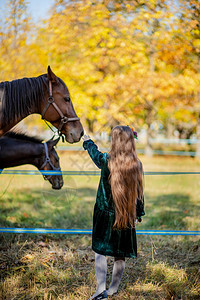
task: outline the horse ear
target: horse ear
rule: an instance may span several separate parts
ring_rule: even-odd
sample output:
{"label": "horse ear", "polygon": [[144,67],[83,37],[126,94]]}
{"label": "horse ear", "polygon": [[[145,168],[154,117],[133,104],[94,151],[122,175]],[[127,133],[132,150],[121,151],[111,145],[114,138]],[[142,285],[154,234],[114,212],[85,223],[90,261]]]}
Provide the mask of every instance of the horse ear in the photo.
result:
{"label": "horse ear", "polygon": [[58,82],[58,78],[57,77],[53,72],[54,71],[52,71],[50,66],[48,66],[47,71],[48,79],[53,83],[57,83]]}
{"label": "horse ear", "polygon": [[51,138],[48,142],[47,140],[47,144],[49,147],[53,147],[56,146],[58,142],[60,139],[60,137],[55,140],[51,140]]}

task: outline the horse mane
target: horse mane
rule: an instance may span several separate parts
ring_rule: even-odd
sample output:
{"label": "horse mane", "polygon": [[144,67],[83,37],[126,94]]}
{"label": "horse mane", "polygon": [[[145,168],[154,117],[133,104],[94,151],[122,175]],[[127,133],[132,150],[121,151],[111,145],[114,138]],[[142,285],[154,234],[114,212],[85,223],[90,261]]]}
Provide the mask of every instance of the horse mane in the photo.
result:
{"label": "horse mane", "polygon": [[37,137],[35,137],[29,136],[24,133],[20,133],[12,131],[7,132],[4,136],[5,137],[12,138],[20,140],[32,142],[37,144],[42,143],[43,140]]}
{"label": "horse mane", "polygon": [[44,100],[44,92],[43,87],[44,83],[47,87],[47,79],[46,81],[47,75],[45,74],[37,77],[17,79],[17,80],[1,82],[0,85],[0,89],[3,90],[4,94],[2,101],[2,125],[4,126],[13,120],[19,117],[24,117],[25,115],[29,115],[30,111],[36,110],[37,112],[40,102]]}

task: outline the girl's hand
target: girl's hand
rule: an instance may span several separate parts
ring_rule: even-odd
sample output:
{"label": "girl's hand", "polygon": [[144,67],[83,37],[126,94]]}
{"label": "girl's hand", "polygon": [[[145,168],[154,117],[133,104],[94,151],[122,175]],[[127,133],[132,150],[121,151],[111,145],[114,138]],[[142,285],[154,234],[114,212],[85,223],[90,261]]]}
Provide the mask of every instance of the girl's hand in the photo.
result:
{"label": "girl's hand", "polygon": [[84,134],[83,138],[82,136],[83,141],[87,141],[87,140],[91,139],[89,135]]}
{"label": "girl's hand", "polygon": [[138,222],[138,219],[135,220],[135,226]]}

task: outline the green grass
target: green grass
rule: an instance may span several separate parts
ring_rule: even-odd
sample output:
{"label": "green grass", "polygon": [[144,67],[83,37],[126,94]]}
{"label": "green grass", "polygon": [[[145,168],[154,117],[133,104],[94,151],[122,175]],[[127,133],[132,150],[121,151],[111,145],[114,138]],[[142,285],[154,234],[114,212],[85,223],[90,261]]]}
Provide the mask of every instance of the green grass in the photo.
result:
{"label": "green grass", "polygon": [[[64,176],[64,187],[59,191],[52,190],[49,182],[45,182],[41,176],[9,175],[1,175],[1,182],[5,183],[0,187],[0,222],[1,226],[19,226],[30,227],[37,226],[41,227],[70,228],[91,228],[92,224],[92,215],[95,198],[99,180],[99,176]],[[200,213],[200,199],[199,195],[200,185],[199,175],[157,175],[153,176],[145,176],[145,207],[146,215],[139,227],[145,229],[199,230],[200,226],[199,211]],[[145,171],[197,171],[200,167],[200,163],[190,158],[185,159],[171,158],[154,158],[150,160],[144,157],[140,157],[143,162]],[[69,155],[61,154],[62,170],[81,170],[85,169],[94,170],[94,166],[90,161],[86,153]]]}
{"label": "green grass", "polygon": [[[95,290],[94,256],[91,247],[91,236],[69,236],[14,234],[0,234],[0,299],[87,299]],[[64,187],[59,191],[52,190],[50,184],[43,180],[42,176],[2,175],[0,191],[0,227],[50,227],[57,228],[92,228],[92,215],[99,178],[87,176],[64,176]],[[200,276],[199,272],[200,256],[200,240],[196,237],[138,236],[138,260],[128,259],[126,269],[121,282],[119,294],[111,299],[199,299],[200,289]],[[137,229],[199,230],[200,200],[199,192],[200,188],[199,175],[164,175],[162,176],[145,176],[145,208],[146,214],[143,218],[143,222],[138,225]],[[155,157],[151,159],[141,156],[145,171],[200,171],[200,162],[190,158],[173,158]],[[95,168],[85,152],[80,153],[60,153],[62,170],[94,170]],[[112,259],[108,257],[108,280],[110,280],[112,268]],[[29,166],[25,168],[34,169]]]}

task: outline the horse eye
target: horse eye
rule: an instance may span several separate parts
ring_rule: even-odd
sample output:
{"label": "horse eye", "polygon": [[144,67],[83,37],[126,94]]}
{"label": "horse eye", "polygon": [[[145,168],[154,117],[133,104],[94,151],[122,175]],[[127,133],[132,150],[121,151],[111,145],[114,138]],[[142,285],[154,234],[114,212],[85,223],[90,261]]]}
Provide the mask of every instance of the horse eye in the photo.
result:
{"label": "horse eye", "polygon": [[64,99],[66,102],[70,102],[70,97],[68,96],[66,97],[64,97]]}

